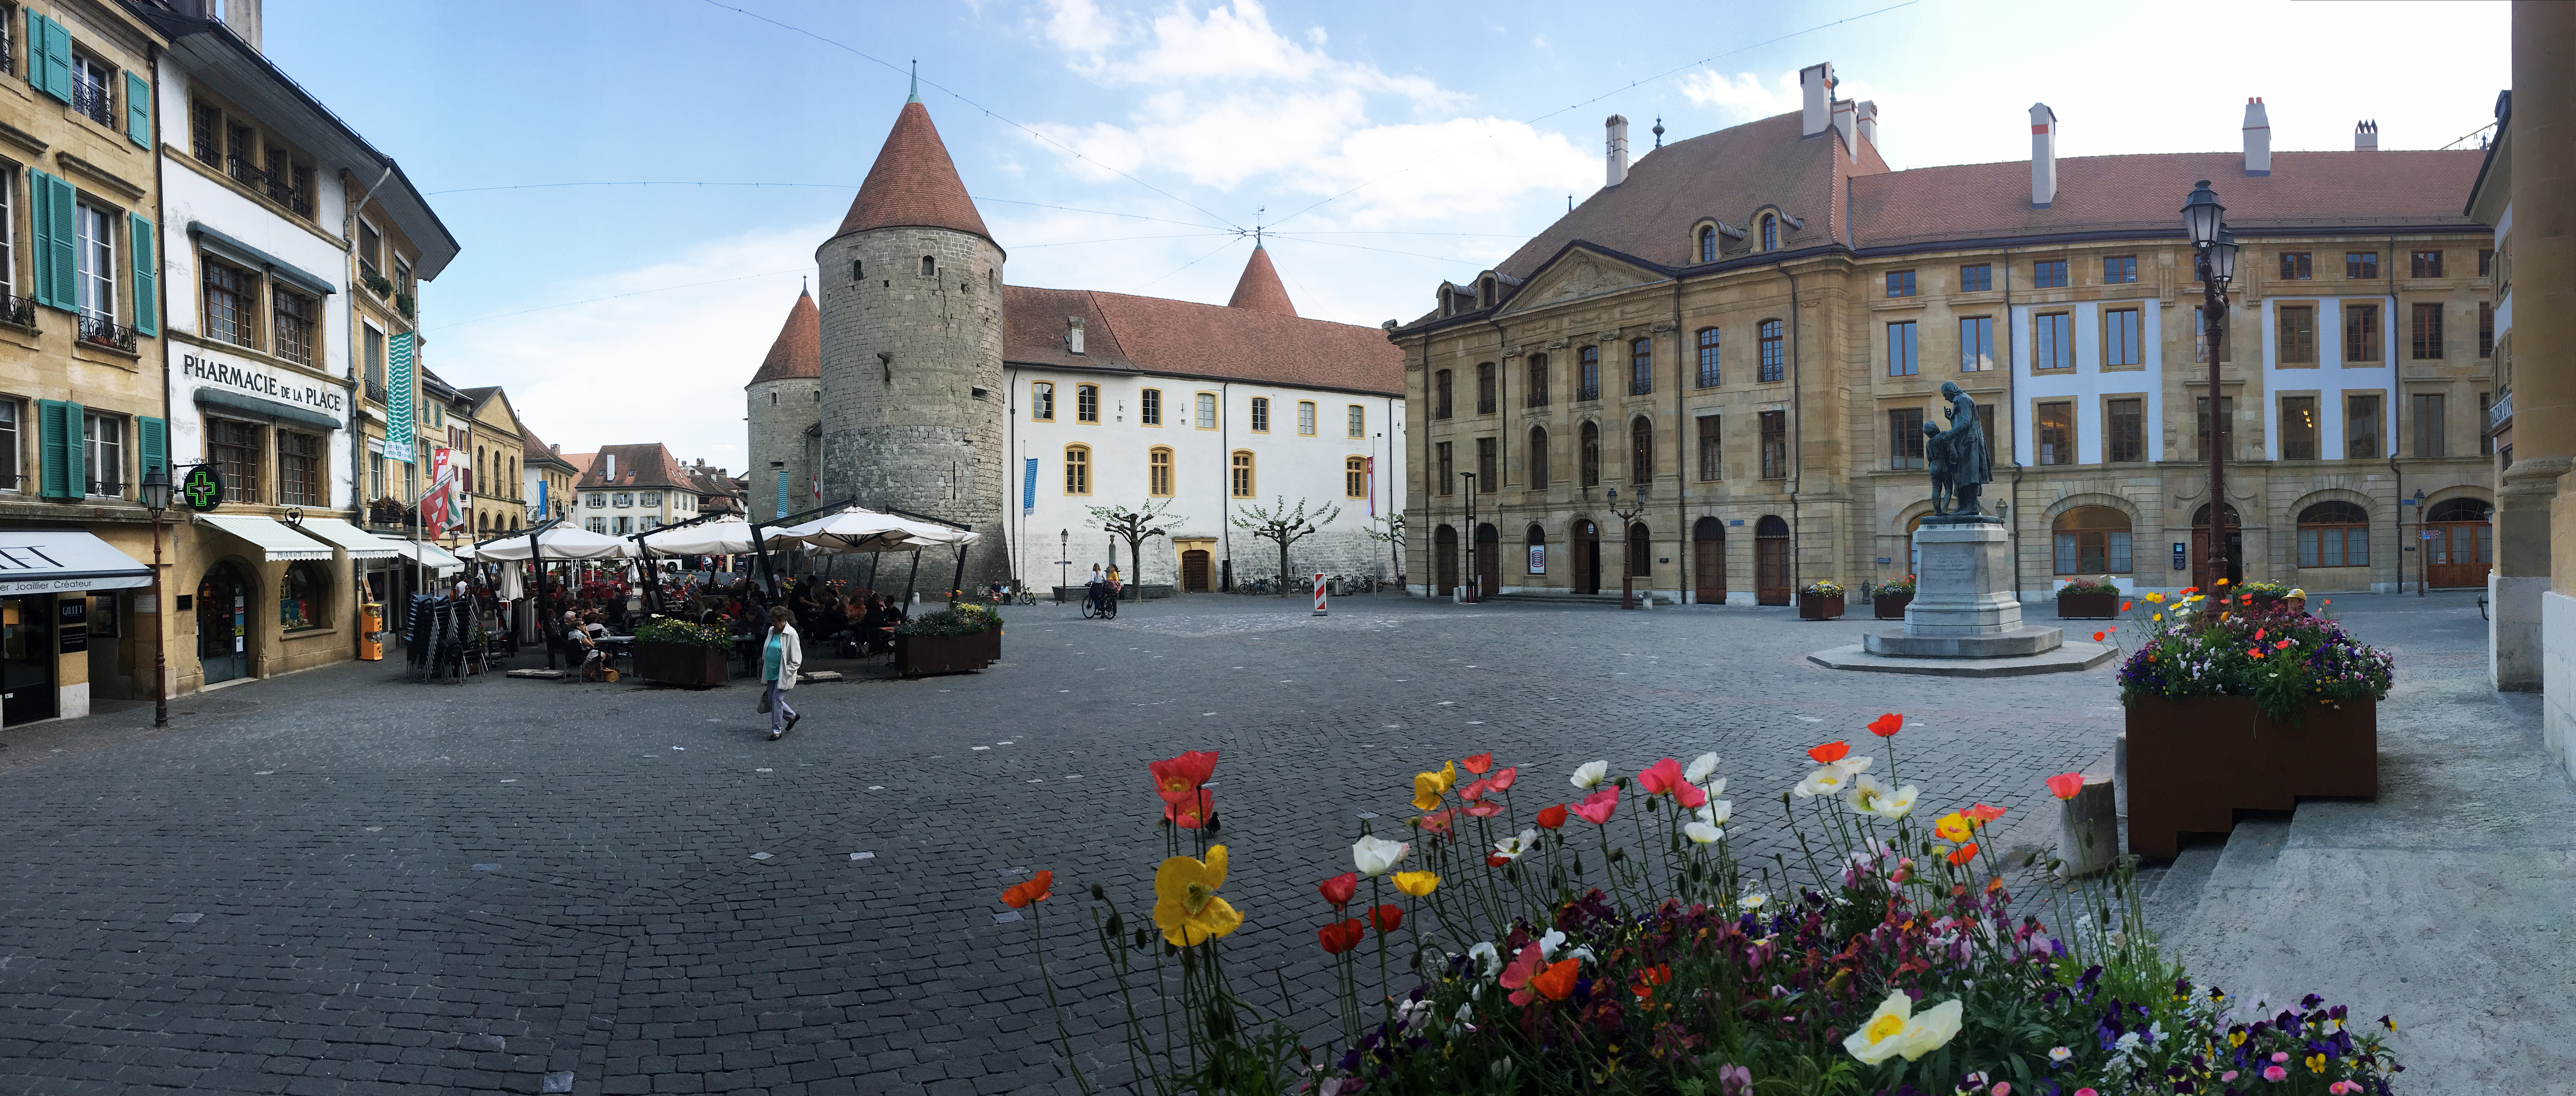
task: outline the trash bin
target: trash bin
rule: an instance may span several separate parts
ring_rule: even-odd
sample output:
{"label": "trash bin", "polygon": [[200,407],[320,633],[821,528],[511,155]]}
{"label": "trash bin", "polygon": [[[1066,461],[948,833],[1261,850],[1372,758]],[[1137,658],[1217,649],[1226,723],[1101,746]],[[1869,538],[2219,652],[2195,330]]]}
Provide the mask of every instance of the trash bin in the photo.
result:
{"label": "trash bin", "polygon": [[385,632],[383,606],[375,601],[362,604],[358,657],[362,660],[381,661],[384,656],[384,638]]}

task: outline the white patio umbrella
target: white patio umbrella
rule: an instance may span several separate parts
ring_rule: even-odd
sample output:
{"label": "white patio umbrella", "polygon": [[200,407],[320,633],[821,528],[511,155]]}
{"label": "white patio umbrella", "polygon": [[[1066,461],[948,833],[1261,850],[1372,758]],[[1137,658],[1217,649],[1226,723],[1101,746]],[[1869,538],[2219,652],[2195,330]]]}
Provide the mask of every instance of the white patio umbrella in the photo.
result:
{"label": "white patio umbrella", "polygon": [[[634,556],[630,542],[623,539],[559,525],[533,535],[544,561],[618,559]],[[525,560],[531,558],[530,535],[522,534],[492,540],[471,548],[458,550],[458,555],[479,560]]]}
{"label": "white patio umbrella", "polygon": [[826,517],[763,535],[772,545],[793,541],[823,553],[858,553],[919,550],[925,547],[969,544],[981,538],[979,533],[853,507]]}
{"label": "white patio umbrella", "polygon": [[[756,548],[749,523],[741,520],[726,520],[658,530],[645,534],[642,541],[645,548],[657,555],[733,555],[753,553]],[[764,534],[764,539],[776,543],[775,534]]]}

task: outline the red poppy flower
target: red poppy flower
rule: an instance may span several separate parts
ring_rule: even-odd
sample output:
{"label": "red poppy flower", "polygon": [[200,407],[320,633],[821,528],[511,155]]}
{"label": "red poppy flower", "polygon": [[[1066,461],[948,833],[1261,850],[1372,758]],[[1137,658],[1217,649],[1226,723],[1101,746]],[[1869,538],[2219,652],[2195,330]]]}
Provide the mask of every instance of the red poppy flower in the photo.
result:
{"label": "red poppy flower", "polygon": [[1346,872],[1341,875],[1324,880],[1318,887],[1319,894],[1337,908],[1342,907],[1354,899],[1356,892],[1357,876],[1355,872]]}
{"label": "red poppy flower", "polygon": [[1568,820],[1569,812],[1565,805],[1559,804],[1550,806],[1539,811],[1535,819],[1537,826],[1551,830],[1559,829]]}
{"label": "red poppy flower", "polygon": [[1481,798],[1489,789],[1484,780],[1480,779],[1457,788],[1457,794],[1463,800],[1472,803]]}
{"label": "red poppy flower", "polygon": [[1952,865],[1963,865],[1973,858],[1979,847],[1976,843],[1968,843],[1948,854],[1947,859]]}
{"label": "red poppy flower", "polygon": [[2259,660],[2266,657],[2260,649],[2249,649],[2247,653],[2253,658]]}
{"label": "red poppy flower", "polygon": [[1486,818],[1500,814],[1504,809],[1504,805],[1498,802],[1479,802],[1470,804],[1463,809],[1469,817]]}
{"label": "red poppy flower", "polygon": [[2079,793],[2084,783],[2082,774],[2069,772],[2047,778],[2046,785],[2053,795],[2062,800],[2070,800]]}
{"label": "red poppy flower", "polygon": [[1039,871],[1029,880],[1006,889],[1002,896],[1003,903],[1014,909],[1024,908],[1035,902],[1043,901],[1051,897],[1052,871]]}
{"label": "red poppy flower", "polygon": [[1170,759],[1148,763],[1158,792],[1168,795],[1184,793],[1196,788],[1210,778],[1218,758],[1217,751],[1198,751],[1192,750]]}
{"label": "red poppy flower", "polygon": [[1495,792],[1508,791],[1517,780],[1517,767],[1507,767],[1492,773],[1482,781],[1488,785],[1490,791]]}
{"label": "red poppy flower", "polygon": [[1349,919],[1326,925],[1318,930],[1319,943],[1328,955],[1339,955],[1354,949],[1364,938],[1365,927],[1359,919]]}
{"label": "red poppy flower", "polygon": [[1676,787],[1687,784],[1680,764],[1671,757],[1665,757],[1639,772],[1637,778],[1640,788],[1650,795],[1670,794]]}
{"label": "red poppy flower", "polygon": [[1655,987],[1668,983],[1671,978],[1671,969],[1669,964],[1659,964],[1639,972],[1635,982],[1629,987],[1632,994],[1641,1000],[1651,999]]}
{"label": "red poppy flower", "polygon": [[1873,734],[1883,738],[1892,737],[1903,728],[1903,717],[1896,713],[1886,713],[1866,726]]}
{"label": "red poppy flower", "polygon": [[1492,752],[1486,752],[1460,759],[1459,766],[1472,774],[1483,775],[1490,769],[1493,759]]}
{"label": "red poppy flower", "polygon": [[1193,793],[1184,793],[1175,800],[1167,800],[1164,812],[1165,819],[1184,829],[1196,830],[1202,828],[1213,811],[1212,802],[1213,793],[1204,789],[1199,789]]}
{"label": "red poppy flower", "polygon": [[1503,857],[1498,855],[1489,854],[1486,858],[1486,864],[1490,867],[1503,867],[1511,862],[1510,858]]}
{"label": "red poppy flower", "polygon": [[2126,612],[2131,610],[2132,606],[2132,602],[2124,600],[2121,605],[2121,611]]}
{"label": "red poppy flower", "polygon": [[2273,647],[2277,650],[2284,650],[2294,645],[2294,641],[2289,639],[2284,639],[2274,643]]}
{"label": "red poppy flower", "polygon": [[1849,747],[1846,742],[1836,741],[1817,746],[1806,751],[1808,756],[1818,764],[1829,764],[1841,759],[1848,753]]}
{"label": "red poppy flower", "polygon": [[1982,803],[1978,803],[1966,809],[1962,813],[1980,826],[2000,817],[2006,813],[2006,808],[1990,806]]}
{"label": "red poppy flower", "polygon": [[2267,629],[2258,627],[2257,631],[2252,638],[2258,643],[2266,638]]}
{"label": "red poppy flower", "polygon": [[1392,904],[1380,904],[1370,911],[1371,918],[1380,934],[1391,933],[1401,927],[1403,919],[1403,909]]}
{"label": "red poppy flower", "polygon": [[2107,633],[2103,631],[2096,631],[2092,636],[2093,641],[2100,642],[2106,638]]}

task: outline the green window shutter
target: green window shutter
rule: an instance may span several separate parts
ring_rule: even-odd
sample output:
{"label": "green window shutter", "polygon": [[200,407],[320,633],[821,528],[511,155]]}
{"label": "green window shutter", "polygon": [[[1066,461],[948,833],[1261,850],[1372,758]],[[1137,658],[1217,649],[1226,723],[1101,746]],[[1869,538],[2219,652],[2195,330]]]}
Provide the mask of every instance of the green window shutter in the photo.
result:
{"label": "green window shutter", "polygon": [[33,298],[38,304],[61,307],[54,283],[54,274],[51,218],[46,214],[51,192],[49,185],[51,177],[42,171],[29,168],[27,193],[34,244],[32,265],[34,278]]}
{"label": "green window shutter", "polygon": [[152,90],[150,83],[137,73],[128,70],[125,74],[127,114],[127,133],[130,139],[139,146],[150,148],[152,140],[151,107]]}
{"label": "green window shutter", "polygon": [[153,223],[139,215],[129,214],[133,276],[132,327],[138,335],[157,336],[157,282],[158,266]]}
{"label": "green window shutter", "polygon": [[[67,30],[59,22],[30,12],[29,60],[30,80],[40,91],[65,103],[71,102],[72,84],[70,65],[70,37]],[[36,55],[41,46],[41,58]]]}
{"label": "green window shutter", "polygon": [[166,480],[168,475],[167,460],[167,421],[161,418],[137,417],[139,462],[137,484],[153,469],[161,469]]}
{"label": "green window shutter", "polygon": [[77,250],[75,222],[76,188],[66,179],[46,175],[47,196],[40,210],[50,223],[51,245],[40,258],[53,265],[52,279],[56,297],[55,306],[72,312],[79,309]]}
{"label": "green window shutter", "polygon": [[67,430],[66,464],[68,487],[67,498],[80,499],[87,495],[85,429],[85,407],[77,402],[63,401],[64,417]]}
{"label": "green window shutter", "polygon": [[66,426],[68,404],[61,401],[39,400],[40,466],[40,492],[46,498],[75,498],[70,469],[70,455],[77,447],[77,443]]}

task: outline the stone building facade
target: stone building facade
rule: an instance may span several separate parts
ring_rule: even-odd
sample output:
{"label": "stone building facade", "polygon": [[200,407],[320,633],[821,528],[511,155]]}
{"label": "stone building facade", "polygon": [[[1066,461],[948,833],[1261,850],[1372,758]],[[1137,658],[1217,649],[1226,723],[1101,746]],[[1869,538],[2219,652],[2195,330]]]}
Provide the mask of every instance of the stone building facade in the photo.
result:
{"label": "stone building facade", "polygon": [[1677,142],[1627,164],[1623,119],[1610,119],[1611,184],[1469,285],[1442,284],[1434,311],[1389,332],[1406,353],[1416,491],[1408,517],[1412,582],[1443,588],[1479,576],[1485,590],[1615,591],[1630,567],[1640,588],[1691,601],[1785,604],[1804,583],[1888,581],[1910,573],[1910,530],[1931,510],[1919,428],[1941,424],[1940,384],[1956,381],[1988,414],[1995,478],[1984,500],[2006,517],[2025,601],[2080,573],[2143,591],[2191,585],[2206,546],[2205,369],[2196,326],[2202,295],[2177,211],[2197,180],[2214,180],[2243,253],[2227,309],[2220,412],[2239,579],[2271,578],[2327,592],[2484,584],[2493,476],[2482,438],[2492,350],[2480,338],[2491,246],[2457,206],[2479,153],[2378,151],[2373,129],[2353,152],[2270,152],[2264,105],[2248,103],[2245,152],[2058,159],[2054,112],[2033,106],[2033,161],[1889,171],[1876,150],[1876,106],[1834,99],[1830,64],[1804,71],[1804,110]]}
{"label": "stone building facade", "polygon": [[983,532],[963,571],[967,586],[1010,578],[1051,585],[1078,529],[1086,563],[1109,557],[1095,506],[1149,507],[1170,499],[1169,512],[1184,517],[1149,549],[1138,580],[1215,589],[1231,574],[1271,574],[1278,560],[1232,522],[1253,507],[1338,505],[1343,516],[1298,547],[1290,566],[1360,574],[1392,551],[1364,533],[1372,499],[1393,501],[1401,428],[1400,356],[1378,330],[1297,317],[1265,250],[1256,246],[1233,300],[1223,306],[1097,292],[1009,286],[1004,255],[975,208],[922,104],[906,103],[838,232],[817,250],[819,285],[795,302],[767,357],[746,386],[751,510],[756,521],[841,500],[948,521]]}

